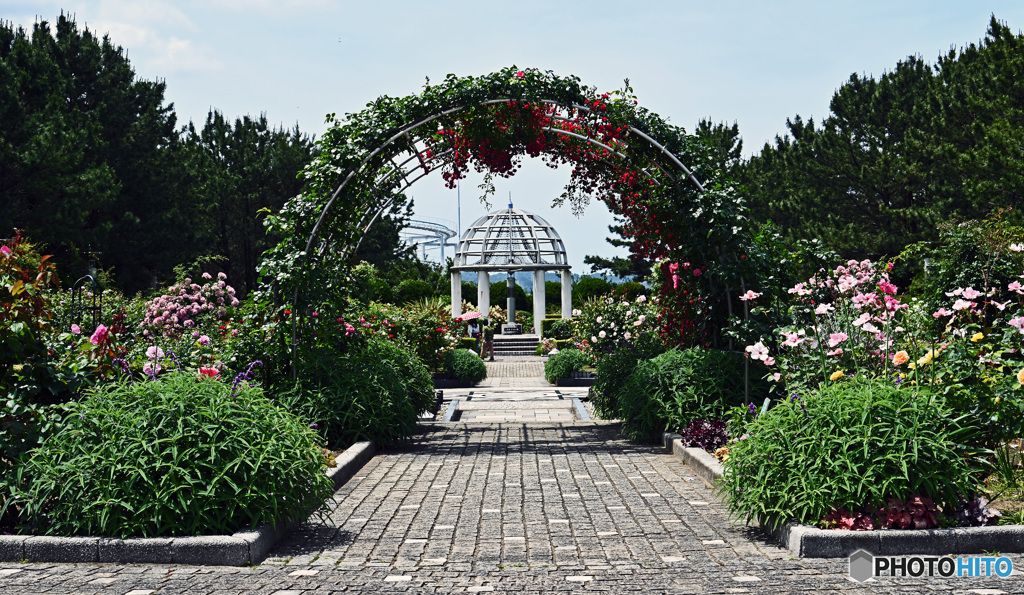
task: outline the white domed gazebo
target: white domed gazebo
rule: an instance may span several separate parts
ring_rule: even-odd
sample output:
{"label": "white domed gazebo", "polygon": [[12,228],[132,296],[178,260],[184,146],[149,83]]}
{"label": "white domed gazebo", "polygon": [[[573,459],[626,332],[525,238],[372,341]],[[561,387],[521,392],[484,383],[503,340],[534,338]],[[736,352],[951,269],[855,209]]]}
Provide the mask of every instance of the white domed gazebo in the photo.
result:
{"label": "white domed gazebo", "polygon": [[480,312],[486,317],[490,309],[490,272],[504,272],[508,274],[507,309],[511,312],[515,311],[514,293],[515,281],[514,273],[520,271],[534,271],[533,309],[536,334],[541,335],[540,322],[545,316],[545,273],[550,270],[561,270],[561,288],[562,318],[571,318],[571,276],[564,245],[559,235],[547,221],[535,214],[516,208],[510,203],[507,209],[491,212],[475,221],[462,235],[456,250],[455,263],[451,268],[452,316],[461,316],[462,289],[461,272],[466,271],[478,271],[478,304]]}

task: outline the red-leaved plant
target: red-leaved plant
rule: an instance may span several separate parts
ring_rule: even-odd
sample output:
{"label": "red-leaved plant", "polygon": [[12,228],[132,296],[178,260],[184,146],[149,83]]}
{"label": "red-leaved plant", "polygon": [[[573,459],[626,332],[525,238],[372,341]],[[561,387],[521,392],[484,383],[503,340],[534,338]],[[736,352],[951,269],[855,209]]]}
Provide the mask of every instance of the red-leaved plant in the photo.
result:
{"label": "red-leaved plant", "polygon": [[862,511],[851,513],[843,508],[832,508],[822,521],[823,527],[841,530],[864,531],[874,530],[876,523],[879,529],[925,529],[938,527],[938,510],[931,498],[913,495],[905,500],[894,497],[889,498],[886,505],[878,508],[876,514],[872,515],[868,506]]}

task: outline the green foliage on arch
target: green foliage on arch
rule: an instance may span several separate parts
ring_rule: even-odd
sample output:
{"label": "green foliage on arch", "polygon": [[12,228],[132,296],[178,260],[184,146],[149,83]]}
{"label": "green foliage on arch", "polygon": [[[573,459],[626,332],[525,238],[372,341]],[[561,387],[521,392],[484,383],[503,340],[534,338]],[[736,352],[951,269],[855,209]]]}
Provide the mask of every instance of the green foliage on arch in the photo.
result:
{"label": "green foliage on arch", "polygon": [[560,77],[549,71],[511,67],[482,77],[449,76],[438,85],[426,84],[420,93],[400,98],[380,97],[361,112],[339,118],[328,116],[331,127],[319,142],[320,153],[301,174],[306,184],[302,193],[289,201],[267,224],[285,240],[265,254],[261,269],[264,297],[273,296],[280,310],[344,310],[350,257],[375,214],[405,200],[403,192],[417,177],[438,170],[451,186],[472,167],[490,177],[515,175],[525,156],[538,157],[553,166],[572,165],[570,180],[556,204],[568,203],[578,213],[592,200],[600,200],[624,220],[623,233],[635,239],[631,249],[646,258],[692,263],[703,268],[700,279],[687,279],[687,287],[703,297],[699,308],[683,307],[674,299],[666,299],[664,305],[694,319],[684,326],[674,317],[665,318],[678,328],[664,329],[668,341],[693,343],[716,341],[732,309],[750,261],[737,257],[748,252],[744,202],[716,169],[701,141],[639,105],[629,87],[604,94],[581,84],[577,77]]}

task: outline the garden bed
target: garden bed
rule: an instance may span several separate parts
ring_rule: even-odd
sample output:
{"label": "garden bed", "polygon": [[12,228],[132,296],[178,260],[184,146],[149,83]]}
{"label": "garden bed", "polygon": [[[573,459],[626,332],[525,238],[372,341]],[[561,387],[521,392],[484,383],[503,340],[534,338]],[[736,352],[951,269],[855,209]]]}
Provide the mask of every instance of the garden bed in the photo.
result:
{"label": "garden bed", "polygon": [[555,385],[561,387],[588,387],[593,385],[596,379],[596,375],[592,372],[586,371],[574,371],[569,377],[556,379]]}
{"label": "garden bed", "polygon": [[[1015,553],[1024,552],[1024,526],[1016,525],[937,529],[856,531],[826,530],[798,523],[790,522],[769,533],[797,558],[843,558],[862,548],[876,556],[893,556],[914,554],[935,555],[960,554],[975,554],[988,552]],[[683,447],[679,434],[665,433],[662,438],[664,447],[688,464],[695,473],[715,488],[722,477],[723,466],[710,454],[699,448]]]}
{"label": "garden bed", "polygon": [[[18,535],[0,535],[0,562],[85,563],[132,563],[240,566],[259,564],[283,536],[307,518],[305,514],[285,521],[277,528],[267,525],[238,531],[231,535],[148,538],[67,537]],[[335,458],[335,465],[325,472],[332,479],[336,490],[358,472],[379,449],[373,442],[359,442]]]}
{"label": "garden bed", "polygon": [[435,390],[440,389],[452,389],[469,388],[473,387],[476,383],[469,381],[456,379],[453,375],[443,372],[439,372],[432,375],[433,386]]}

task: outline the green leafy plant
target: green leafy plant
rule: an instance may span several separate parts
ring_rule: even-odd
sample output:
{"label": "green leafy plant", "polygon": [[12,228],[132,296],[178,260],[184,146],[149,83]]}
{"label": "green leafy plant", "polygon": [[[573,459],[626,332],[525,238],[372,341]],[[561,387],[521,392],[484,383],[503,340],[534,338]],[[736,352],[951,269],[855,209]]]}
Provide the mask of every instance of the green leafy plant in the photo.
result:
{"label": "green leafy plant", "polygon": [[590,356],[577,349],[567,349],[549,356],[545,364],[545,377],[548,382],[554,383],[557,379],[570,377],[573,372],[581,371],[586,367],[592,365],[593,362]]}
{"label": "green leafy plant", "polygon": [[455,349],[445,352],[442,358],[442,366],[443,370],[458,380],[475,384],[487,377],[486,365],[477,353],[469,349]]}
{"label": "green leafy plant", "polygon": [[596,378],[591,393],[591,401],[598,416],[604,419],[616,419],[622,417],[621,404],[628,379],[639,363],[650,359],[664,352],[665,348],[660,339],[652,333],[645,333],[631,341],[621,341],[610,351],[605,351],[596,366]]}
{"label": "green leafy plant", "polygon": [[955,508],[964,496],[973,493],[987,466],[980,453],[964,446],[978,430],[968,417],[956,414],[939,395],[909,388],[902,390],[888,383],[862,379],[823,388],[820,392],[788,399],[746,425],[747,434],[732,444],[724,468],[722,489],[732,514],[748,522],[755,518],[772,529],[789,520],[815,524],[834,509],[859,510],[866,506],[877,510],[891,498],[905,499],[915,494]]}
{"label": "green leafy plant", "polygon": [[274,391],[278,402],[310,423],[314,423],[332,448],[346,448],[358,441],[371,440],[383,446],[389,445],[414,433],[418,413],[426,411],[433,402],[433,384],[427,369],[413,352],[381,335],[354,338],[344,349],[319,348],[306,352],[301,374],[296,382],[282,385]]}
{"label": "green leafy plant", "polygon": [[81,402],[68,404],[64,427],[24,461],[26,474],[32,479],[18,495],[26,530],[46,535],[99,535],[115,537],[143,537],[222,534],[266,523],[279,523],[312,507],[322,508],[334,485],[324,474],[325,460],[320,448],[321,438],[302,420],[270,402],[259,388],[236,382],[235,388],[220,381],[177,372],[155,381],[102,384]]}
{"label": "green leafy plant", "polygon": [[[648,361],[640,362],[625,383],[621,393],[620,402],[624,435],[635,442],[655,442],[662,431],[682,431],[693,419],[725,419],[727,411],[744,402],[744,357],[736,353],[703,348],[672,349]],[[767,392],[767,383],[754,377],[751,381],[751,399],[762,399]]]}

